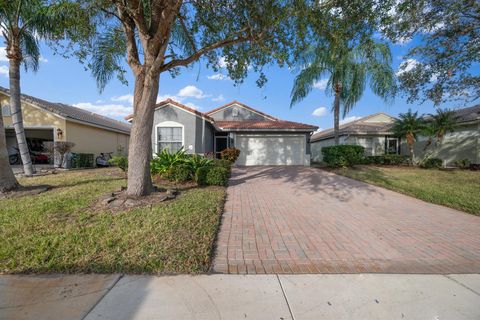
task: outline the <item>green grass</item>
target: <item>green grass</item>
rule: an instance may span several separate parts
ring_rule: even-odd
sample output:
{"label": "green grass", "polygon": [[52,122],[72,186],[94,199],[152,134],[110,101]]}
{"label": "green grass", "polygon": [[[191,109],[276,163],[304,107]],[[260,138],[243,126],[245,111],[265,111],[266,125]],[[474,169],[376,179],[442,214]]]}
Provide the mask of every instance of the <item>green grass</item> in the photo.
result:
{"label": "green grass", "polygon": [[127,273],[199,273],[208,271],[211,261],[211,254],[225,195],[225,189],[221,187],[195,188],[183,191],[175,200],[165,202],[149,207],[139,208],[126,212],[100,212],[91,210],[90,205],[100,196],[126,185],[126,180],[115,175],[111,175],[112,171],[108,169],[70,172],[21,180],[22,185],[45,184],[56,186],[51,190],[35,196],[0,200],[0,273],[47,273],[51,272],[72,273],[77,272],[110,273],[114,272]]}
{"label": "green grass", "polygon": [[376,185],[412,196],[429,202],[446,206],[480,216],[480,171],[445,171],[433,169],[429,170],[409,167],[367,166],[359,166],[354,168],[342,168],[332,170],[333,172],[344,176]]}

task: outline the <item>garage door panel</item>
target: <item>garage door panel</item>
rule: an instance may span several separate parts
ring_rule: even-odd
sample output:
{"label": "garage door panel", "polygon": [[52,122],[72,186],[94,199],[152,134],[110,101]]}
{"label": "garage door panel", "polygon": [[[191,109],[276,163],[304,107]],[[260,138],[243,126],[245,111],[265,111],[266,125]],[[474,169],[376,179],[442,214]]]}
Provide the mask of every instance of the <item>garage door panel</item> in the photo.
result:
{"label": "garage door panel", "polygon": [[237,164],[242,165],[303,165],[305,150],[305,145],[304,141],[305,137],[301,136],[264,136],[242,135],[237,135],[236,142],[236,146],[241,152]]}

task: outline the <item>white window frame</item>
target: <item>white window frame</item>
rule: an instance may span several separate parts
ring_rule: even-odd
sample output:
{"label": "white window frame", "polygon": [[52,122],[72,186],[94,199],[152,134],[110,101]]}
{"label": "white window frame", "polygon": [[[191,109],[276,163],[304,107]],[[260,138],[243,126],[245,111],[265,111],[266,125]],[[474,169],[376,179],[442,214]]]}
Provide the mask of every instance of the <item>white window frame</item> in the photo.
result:
{"label": "white window frame", "polygon": [[160,127],[173,128],[171,127],[178,128],[182,128],[182,146],[184,149],[185,145],[185,132],[184,125],[180,123],[173,121],[165,121],[160,123],[155,126],[155,153],[159,153],[158,146],[158,142],[159,144],[158,137],[158,128]]}

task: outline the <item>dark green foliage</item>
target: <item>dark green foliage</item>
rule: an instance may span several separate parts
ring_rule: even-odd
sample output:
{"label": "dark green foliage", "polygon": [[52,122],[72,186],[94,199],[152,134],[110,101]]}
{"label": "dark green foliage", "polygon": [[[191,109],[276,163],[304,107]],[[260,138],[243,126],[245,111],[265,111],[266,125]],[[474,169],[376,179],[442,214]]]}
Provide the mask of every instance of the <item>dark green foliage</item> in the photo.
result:
{"label": "dark green foliage", "polygon": [[232,147],[233,148],[227,148],[222,151],[221,152],[221,158],[224,160],[230,161],[232,164],[235,163],[238,158],[240,154],[240,150]]}
{"label": "dark green foliage", "polygon": [[364,147],[357,145],[339,145],[335,146],[330,146],[322,148],[323,161],[330,167],[348,167],[352,166],[356,164],[360,164],[364,158]]}
{"label": "dark green foliage", "polygon": [[124,173],[127,172],[128,168],[128,158],[124,156],[113,156],[112,159],[108,160],[109,164],[116,166],[124,172]]}
{"label": "dark green foliage", "polygon": [[443,161],[441,159],[437,158],[427,158],[420,163],[420,167],[427,169],[431,169],[435,168],[437,169],[442,167],[442,165]]}
{"label": "dark green foliage", "polygon": [[207,175],[210,170],[213,167],[211,167],[205,166],[207,167],[202,167],[198,168],[195,174],[195,181],[198,185],[203,186],[207,185]]}
{"label": "dark green foliage", "polygon": [[213,166],[214,164],[214,160],[203,156],[194,154],[189,156],[185,159],[185,163],[190,166],[192,174],[193,173],[194,174],[199,168],[207,166]]}
{"label": "dark green foliage", "polygon": [[176,166],[175,166],[171,169],[171,173],[170,178],[171,179],[176,182],[184,182],[192,180],[193,176],[191,169],[191,167],[185,164],[181,164]]}
{"label": "dark green foliage", "polygon": [[94,165],[94,154],[78,153],[74,153],[72,159],[72,167],[75,168],[92,168]]}
{"label": "dark green foliage", "polygon": [[431,101],[437,105],[447,101],[462,101],[466,103],[480,98],[480,75],[478,65],[480,61],[480,44],[478,40],[480,36],[480,2],[476,0],[464,0],[460,1],[446,0],[406,0],[398,2],[392,16],[384,22],[386,32],[392,41],[410,39],[417,35],[421,36],[421,41],[416,41],[405,56],[399,74],[401,89],[407,94],[409,103]]}
{"label": "dark green foliage", "polygon": [[161,152],[156,154],[156,156],[151,160],[150,167],[151,173],[152,175],[161,174],[171,174],[167,171],[179,164],[184,164],[187,160],[188,156],[182,148],[174,153],[170,153],[168,149],[165,149]]}
{"label": "dark green foliage", "polygon": [[472,162],[468,159],[463,159],[459,160],[456,160],[455,163],[456,166],[462,169],[468,169],[470,167],[471,163]]}
{"label": "dark green foliage", "polygon": [[206,184],[209,185],[225,186],[227,185],[230,174],[230,173],[227,168],[221,167],[210,167],[206,175]]}

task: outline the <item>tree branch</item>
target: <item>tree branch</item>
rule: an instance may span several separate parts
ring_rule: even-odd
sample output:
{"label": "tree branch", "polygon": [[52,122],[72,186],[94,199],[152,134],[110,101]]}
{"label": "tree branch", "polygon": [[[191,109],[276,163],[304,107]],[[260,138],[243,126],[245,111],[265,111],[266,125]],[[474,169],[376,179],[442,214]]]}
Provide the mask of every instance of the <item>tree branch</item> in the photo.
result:
{"label": "tree branch", "polygon": [[124,28],[127,46],[127,62],[136,76],[141,72],[142,65],[139,59],[138,47],[137,47],[135,35],[135,24],[130,16],[125,12],[121,6],[118,6],[117,8],[119,12],[118,16]]}
{"label": "tree branch", "polygon": [[254,37],[253,35],[243,36],[239,36],[232,38],[221,40],[204,47],[185,59],[178,59],[170,61],[160,67],[160,73],[180,66],[186,66],[193,62],[197,60],[203,55],[210,51],[223,47],[240,43],[255,39],[261,37],[261,33],[258,37]]}

